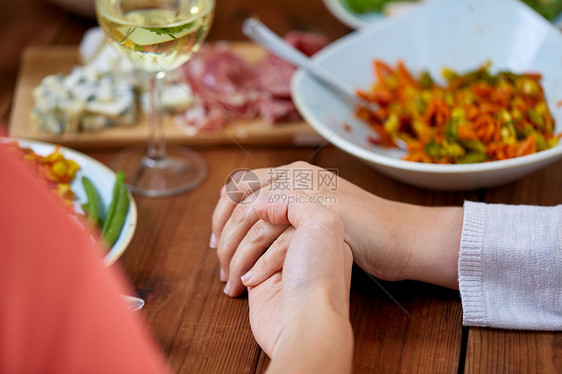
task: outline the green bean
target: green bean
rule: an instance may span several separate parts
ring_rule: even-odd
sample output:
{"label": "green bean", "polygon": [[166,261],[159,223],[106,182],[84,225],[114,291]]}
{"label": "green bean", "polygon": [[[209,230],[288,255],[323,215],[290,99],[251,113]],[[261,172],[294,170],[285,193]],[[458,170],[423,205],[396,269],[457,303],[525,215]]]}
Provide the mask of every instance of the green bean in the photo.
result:
{"label": "green bean", "polygon": [[107,230],[103,230],[102,235],[107,245],[111,247],[115,244],[122,230],[129,208],[129,198],[127,189],[124,182],[124,174],[120,172],[122,176],[120,177],[118,172],[118,177],[116,180],[114,188],[114,201],[110,204],[114,206],[111,217],[108,214],[104,227],[107,227]]}
{"label": "green bean", "polygon": [[87,203],[84,210],[88,217],[88,221],[95,227],[97,227],[103,219],[103,205],[99,194],[92,182],[86,176],[82,176],[82,183],[87,196]]}
{"label": "green bean", "polygon": [[383,10],[385,4],[396,0],[348,0],[344,3],[349,6],[350,9],[357,13],[379,12]]}
{"label": "green bean", "polygon": [[119,185],[124,183],[124,172],[120,171],[116,173],[116,178],[113,190],[111,203],[110,203],[102,229],[102,235],[105,235],[109,227],[110,222],[115,214],[115,210],[119,193]]}

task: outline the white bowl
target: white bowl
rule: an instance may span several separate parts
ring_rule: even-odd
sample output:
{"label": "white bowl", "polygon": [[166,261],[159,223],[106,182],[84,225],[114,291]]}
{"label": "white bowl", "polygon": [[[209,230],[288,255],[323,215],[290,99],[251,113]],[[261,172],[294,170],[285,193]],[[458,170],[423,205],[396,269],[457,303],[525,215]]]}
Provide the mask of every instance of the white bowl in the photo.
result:
{"label": "white bowl", "polygon": [[[403,16],[384,20],[348,35],[322,50],[314,58],[314,62],[354,87],[368,89],[374,80],[372,65],[373,59],[381,59],[393,64],[400,59],[404,60],[411,71],[429,70],[433,77],[440,77],[442,67],[447,66],[461,72],[477,68],[487,61],[492,61],[492,71],[507,70],[516,72],[537,71],[542,73],[547,102],[556,122],[556,132],[562,131],[562,111],[555,104],[562,99],[562,33],[539,15],[518,0],[439,0],[421,5]],[[452,165],[426,164],[400,160],[400,152],[372,145],[368,140],[369,136],[377,137],[366,124],[354,118],[354,108],[302,70],[296,73],[292,82],[292,96],[298,108],[308,123],[326,139],[343,150],[362,159],[378,170],[401,181],[418,186],[446,190],[466,190],[499,185],[515,180],[562,157],[562,144],[538,153],[513,159],[474,164]],[[352,130],[347,132],[345,124],[349,124]]]}

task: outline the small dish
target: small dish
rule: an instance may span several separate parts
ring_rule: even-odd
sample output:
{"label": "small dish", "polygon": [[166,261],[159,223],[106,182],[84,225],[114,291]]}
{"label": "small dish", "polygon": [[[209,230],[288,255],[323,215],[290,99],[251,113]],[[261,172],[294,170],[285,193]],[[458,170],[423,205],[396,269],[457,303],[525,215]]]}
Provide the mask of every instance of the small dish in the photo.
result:
{"label": "small dish", "polygon": [[[116,176],[113,171],[98,161],[79,152],[61,146],[61,150],[65,157],[73,160],[81,167],[71,185],[76,197],[74,204],[77,210],[81,204],[86,202],[87,198],[81,182],[82,176],[87,176],[94,184],[100,195],[103,202],[106,206],[110,203]],[[115,262],[123,253],[132,239],[136,227],[137,219],[137,209],[133,197],[129,192],[130,206],[123,228],[117,241],[104,257],[104,262],[107,267]],[[47,155],[53,151],[56,147],[54,144],[30,140],[20,139],[16,139],[20,146],[29,148],[39,155]]]}

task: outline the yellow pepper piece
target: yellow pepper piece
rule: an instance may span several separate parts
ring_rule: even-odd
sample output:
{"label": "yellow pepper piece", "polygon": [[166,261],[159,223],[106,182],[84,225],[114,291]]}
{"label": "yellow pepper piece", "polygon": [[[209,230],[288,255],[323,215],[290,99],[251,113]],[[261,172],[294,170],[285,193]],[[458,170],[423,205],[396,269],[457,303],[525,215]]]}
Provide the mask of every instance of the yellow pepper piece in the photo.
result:
{"label": "yellow pepper piece", "polygon": [[45,157],[44,160],[45,163],[54,163],[61,160],[64,160],[64,156],[61,153],[57,152],[53,152]]}
{"label": "yellow pepper piece", "polygon": [[66,176],[68,168],[67,167],[67,163],[63,160],[61,160],[56,162],[51,166],[51,170],[54,175],[60,178]]}
{"label": "yellow pepper piece", "polygon": [[67,171],[66,175],[72,180],[74,178],[77,171],[80,170],[80,166],[73,160],[68,159],[66,160],[67,166]]}

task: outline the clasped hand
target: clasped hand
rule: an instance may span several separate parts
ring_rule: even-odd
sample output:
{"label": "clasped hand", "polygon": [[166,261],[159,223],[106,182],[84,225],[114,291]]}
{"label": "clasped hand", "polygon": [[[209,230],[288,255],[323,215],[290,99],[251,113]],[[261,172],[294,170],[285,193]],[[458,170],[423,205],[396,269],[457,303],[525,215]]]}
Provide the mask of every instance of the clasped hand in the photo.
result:
{"label": "clasped hand", "polygon": [[[420,214],[427,213],[416,206],[389,201],[372,194],[337,176],[335,182],[327,186],[318,182],[315,178],[328,171],[305,162],[297,162],[276,168],[251,170],[260,182],[234,181],[241,193],[235,195],[228,192],[232,185],[223,187],[213,215],[211,247],[216,248],[221,267],[220,279],[226,282],[225,293],[231,296],[238,296],[250,285],[257,285],[282,268],[286,252],[295,228],[287,224],[275,224],[257,217],[253,208],[259,204],[273,204],[281,202],[298,202],[305,206],[320,202],[329,211],[339,216],[344,222],[344,240],[352,249],[356,263],[370,273],[382,279],[389,280],[414,279],[415,263],[411,263],[413,246],[420,226]],[[296,177],[304,172],[311,177],[309,186],[304,186]],[[243,275],[246,284],[241,283]]]}
{"label": "clasped hand", "polygon": [[[386,200],[367,192],[338,176],[333,183],[326,185],[318,182],[317,176],[328,171],[304,162],[297,162],[292,164],[274,168],[249,171],[257,180],[236,173],[221,191],[220,198],[213,214],[210,246],[216,248],[220,264],[220,279],[226,282],[225,293],[233,297],[238,296],[248,289],[249,294],[251,326],[258,342],[270,356],[290,325],[294,327],[298,320],[295,316],[301,315],[300,324],[310,312],[316,313],[318,318],[308,320],[310,327],[323,320],[318,315],[333,316],[347,321],[350,271],[353,260],[366,271],[381,279],[390,280],[413,279],[456,288],[456,267],[459,232],[462,222],[462,208],[428,208]],[[303,185],[303,181],[295,179],[304,172],[309,176],[309,185]],[[236,187],[238,194],[230,193]]]}

